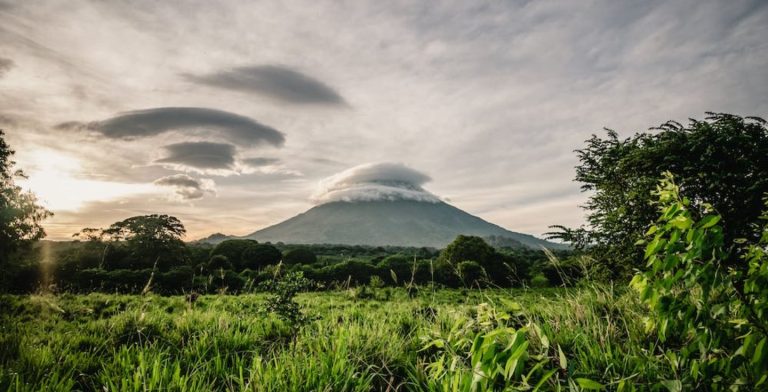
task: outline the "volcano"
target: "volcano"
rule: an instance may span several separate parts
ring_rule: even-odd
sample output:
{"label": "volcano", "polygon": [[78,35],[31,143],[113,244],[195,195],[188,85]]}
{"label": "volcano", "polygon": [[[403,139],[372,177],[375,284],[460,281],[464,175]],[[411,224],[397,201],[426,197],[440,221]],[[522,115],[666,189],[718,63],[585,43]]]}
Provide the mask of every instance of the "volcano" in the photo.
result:
{"label": "volcano", "polygon": [[443,248],[459,235],[473,235],[497,240],[509,244],[539,249],[543,246],[552,249],[563,249],[565,245],[548,242],[530,235],[510,231],[475,216],[444,202],[409,200],[395,200],[349,201],[334,201],[316,206],[303,213],[275,225],[262,229],[244,237],[262,242],[279,242],[299,244],[343,244],[352,245],[428,247]]}

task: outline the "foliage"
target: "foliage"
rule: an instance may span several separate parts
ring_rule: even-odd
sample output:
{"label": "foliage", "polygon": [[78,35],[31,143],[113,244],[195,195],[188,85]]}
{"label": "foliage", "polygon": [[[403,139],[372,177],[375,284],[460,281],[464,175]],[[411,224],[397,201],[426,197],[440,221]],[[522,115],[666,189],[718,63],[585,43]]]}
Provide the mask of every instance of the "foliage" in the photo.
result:
{"label": "foliage", "polygon": [[464,285],[468,287],[478,287],[481,283],[481,281],[486,280],[487,282],[487,277],[485,276],[485,272],[478,262],[468,260],[458,263],[457,268],[458,273]]}
{"label": "foliage", "polygon": [[[175,217],[162,214],[150,214],[152,215],[136,216],[114,223],[105,229],[86,228],[75,235],[93,242],[108,242],[111,247],[119,252],[121,247],[130,254],[130,263],[113,265],[117,267],[146,268],[157,266],[163,271],[184,262],[186,258],[186,247],[181,238],[185,235],[186,230],[181,222]],[[112,260],[120,261],[125,259],[118,257],[111,257]]]}
{"label": "foliage", "polygon": [[11,255],[20,248],[44,237],[46,233],[40,223],[45,219],[52,216],[51,212],[39,205],[36,197],[33,193],[23,191],[21,187],[16,184],[14,180],[18,178],[26,178],[22,170],[14,170],[13,156],[15,153],[5,141],[4,132],[0,129],[0,269],[3,269],[3,277],[9,276],[9,268],[18,267],[9,265]]}
{"label": "foliage", "polygon": [[319,277],[326,281],[332,281],[353,283],[359,283],[363,284],[369,281],[370,277],[378,272],[372,264],[368,262],[360,260],[348,260],[346,261],[322,268],[318,273]]}
{"label": "foliage", "polygon": [[216,254],[210,259],[207,265],[207,269],[209,272],[223,269],[228,270],[232,269],[232,264],[229,260],[227,256],[220,254]]}
{"label": "foliage", "polygon": [[656,190],[661,217],[646,233],[650,239],[644,252],[648,270],[635,276],[631,283],[653,312],[649,320],[649,327],[656,331],[661,341],[665,343],[666,354],[674,368],[678,370],[677,379],[668,381],[673,385],[683,385],[696,390],[748,390],[765,385],[768,380],[768,349],[766,345],[768,326],[768,285],[768,261],[765,250],[768,245],[768,224],[762,229],[759,242],[749,245],[745,256],[747,268],[729,265],[729,253],[734,251],[725,246],[725,237],[721,216],[707,204],[702,204],[703,210],[700,219],[693,203],[687,198],[681,196],[681,189],[673,180],[671,173],[666,173]]}
{"label": "foliage", "polygon": [[[537,324],[529,320],[517,329],[508,325],[512,321],[526,318],[520,304],[503,299],[504,306],[493,306],[486,303],[478,304],[475,317],[458,317],[448,331],[425,336],[426,343],[421,351],[435,351],[434,358],[426,367],[428,390],[450,391],[539,390],[561,390],[563,383],[569,385],[571,390],[603,390],[605,385],[586,377],[570,377],[567,357],[561,346],[551,347],[550,338]],[[624,386],[626,380],[619,380],[617,384]]]}
{"label": "foliage", "polygon": [[[729,114],[709,113],[704,121],[692,119],[686,127],[672,120],[661,125],[655,133],[639,133],[622,141],[616,132],[609,130],[605,139],[592,135],[585,148],[577,151],[580,163],[576,168],[576,180],[582,183],[581,190],[592,192],[586,205],[588,226],[576,229],[557,226],[561,231],[549,235],[573,243],[578,249],[588,251],[599,263],[605,266],[606,278],[622,278],[631,276],[633,268],[643,265],[643,252],[634,242],[656,218],[651,195],[660,172],[669,171],[674,174],[683,193],[689,197],[692,209],[700,210],[707,203],[721,214],[724,246],[729,248],[738,237],[754,240],[762,204],[761,198],[768,190],[768,130],[763,119],[751,117],[744,118]],[[730,252],[728,263],[732,266],[743,265],[736,253]]]}
{"label": "foliage", "polygon": [[243,257],[246,250],[259,243],[257,241],[248,239],[229,239],[216,244],[210,252],[210,256],[211,258],[217,255],[227,256],[225,257],[231,262],[234,267],[240,269],[251,268],[244,265],[244,259]]}
{"label": "foliage", "polygon": [[317,257],[313,251],[308,248],[304,247],[300,247],[287,251],[284,256],[283,260],[285,264],[313,264],[317,261]]}
{"label": "foliage", "polygon": [[[261,282],[272,278],[273,264],[260,264],[274,261],[279,253],[275,249],[283,249],[286,254],[295,249],[304,249],[324,254],[314,263],[283,264],[281,268],[286,271],[303,272],[307,278],[314,280],[326,288],[368,284],[372,277],[380,277],[385,285],[392,286],[437,284],[449,287],[463,287],[459,267],[436,259],[437,254],[418,248],[387,247],[379,249],[370,247],[303,246],[260,244],[250,240],[244,241],[237,240],[217,249],[213,245],[197,242],[188,243],[167,262],[167,258],[160,261],[156,275],[187,267],[191,268],[194,275],[191,280],[181,279],[179,287],[168,287],[155,279],[153,286],[158,294],[172,294],[192,289],[207,293],[226,287],[231,294],[234,287],[240,287],[239,292],[252,290]],[[7,284],[3,289],[9,292],[24,293],[35,292],[43,281],[60,291],[84,292],[90,290],[113,292],[134,292],[134,285],[98,280],[84,283],[79,275],[82,271],[91,269],[111,271],[152,269],[154,264],[140,261],[126,241],[113,241],[102,235],[98,228],[81,235],[82,240],[37,242],[13,256],[17,268],[7,272]],[[483,278],[476,281],[483,287],[519,287],[548,268],[547,256],[543,251],[525,248],[499,250],[494,256],[496,262],[481,267]],[[254,257],[259,266],[239,267],[231,260],[209,268],[210,254],[225,256],[229,254],[242,260],[252,246],[267,250],[264,257]],[[242,285],[231,276],[228,283],[222,281],[222,275],[231,270],[246,280]],[[329,254],[333,250],[345,253],[351,249],[360,252],[361,256],[350,257]],[[567,251],[558,251],[554,254],[568,264],[570,256]],[[113,279],[121,274],[101,274],[102,279]],[[49,261],[49,269],[43,268],[40,264],[43,259]],[[145,258],[145,262],[157,259]]]}
{"label": "foliage", "polygon": [[497,254],[494,248],[487,244],[481,237],[460,235],[440,253],[439,259],[455,265],[462,261],[471,260],[483,265],[489,265],[497,260]]}
{"label": "foliage", "polygon": [[236,269],[239,271],[247,268],[256,270],[269,265],[275,265],[279,263],[284,255],[274,246],[270,244],[253,244],[249,246],[242,252],[240,265],[236,265]]}
{"label": "foliage", "polygon": [[[529,249],[515,248],[507,248],[501,253],[489,245],[481,237],[460,235],[439,254],[435,268],[438,281],[451,287],[457,287],[462,284],[468,285],[473,283],[485,285],[512,286],[520,285],[529,277],[530,265],[538,261],[542,262],[546,260],[542,251],[533,251]],[[473,262],[478,265],[466,264],[463,268],[472,270],[472,277],[468,280],[464,279],[465,274],[458,265],[463,262]]]}
{"label": "foliage", "polygon": [[264,308],[265,311],[274,313],[291,327],[292,330],[295,330],[315,319],[311,316],[301,311],[301,307],[294,299],[299,292],[306,290],[311,287],[311,281],[304,277],[301,272],[289,272],[284,274],[280,274],[278,269],[273,279],[262,283],[261,288],[267,291],[271,294],[267,299]]}

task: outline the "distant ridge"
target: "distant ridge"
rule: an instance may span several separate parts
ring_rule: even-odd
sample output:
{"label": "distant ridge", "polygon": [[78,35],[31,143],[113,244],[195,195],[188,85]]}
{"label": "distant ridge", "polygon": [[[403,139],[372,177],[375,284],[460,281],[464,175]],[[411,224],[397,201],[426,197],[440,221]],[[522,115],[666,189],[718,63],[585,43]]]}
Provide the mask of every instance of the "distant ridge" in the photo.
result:
{"label": "distant ridge", "polygon": [[[337,244],[383,246],[444,247],[461,234],[491,238],[498,244],[513,247],[517,244],[531,248],[568,249],[566,245],[549,242],[531,235],[513,232],[474,216],[444,202],[429,202],[410,200],[349,201],[339,201],[318,205],[301,214],[277,224],[257,231],[241,238],[255,239],[261,242],[279,242],[299,244]],[[216,237],[212,240],[217,240],[222,237]]]}
{"label": "distant ridge", "polygon": [[228,239],[235,238],[237,238],[236,237],[223,234],[224,233],[215,233],[205,237],[194,241],[192,242],[207,243],[216,244]]}

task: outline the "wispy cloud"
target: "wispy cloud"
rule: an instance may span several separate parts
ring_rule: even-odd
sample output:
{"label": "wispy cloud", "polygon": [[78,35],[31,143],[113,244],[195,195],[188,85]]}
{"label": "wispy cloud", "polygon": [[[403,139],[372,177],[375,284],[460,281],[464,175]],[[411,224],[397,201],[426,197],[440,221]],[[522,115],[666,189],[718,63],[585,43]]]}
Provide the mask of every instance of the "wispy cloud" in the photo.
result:
{"label": "wispy cloud", "polygon": [[183,74],[187,79],[195,82],[219,88],[259,94],[285,102],[297,104],[323,104],[338,105],[343,104],[344,100],[337,91],[320,81],[296,70],[280,65],[258,65],[254,66],[239,67],[203,75]]}
{"label": "wispy cloud", "polygon": [[154,161],[160,163],[166,163],[204,170],[209,169],[233,169],[235,162],[236,146],[224,143],[202,142],[183,142],[164,146],[168,156]]}
{"label": "wispy cloud", "polygon": [[256,168],[266,166],[274,165],[279,163],[280,159],[276,158],[258,157],[248,158],[241,160],[245,165]]}
{"label": "wispy cloud", "polygon": [[176,196],[180,199],[185,201],[201,199],[206,194],[216,194],[215,183],[210,179],[196,179],[185,174],[177,174],[160,178],[154,181],[154,184],[160,186],[173,188]]}
{"label": "wispy cloud", "polygon": [[85,123],[81,122],[68,122],[60,123],[56,127],[63,130],[81,130],[97,132],[106,137],[111,138],[131,140],[160,134],[172,131],[182,132],[186,135],[204,135],[217,134],[226,139],[245,145],[269,144],[275,146],[281,146],[285,140],[283,134],[271,127],[262,124],[250,118],[221,110],[192,107],[165,107],[127,112],[105,120]]}
{"label": "wispy cloud", "polygon": [[10,59],[0,57],[0,77],[1,77],[12,68],[15,66],[14,62]]}

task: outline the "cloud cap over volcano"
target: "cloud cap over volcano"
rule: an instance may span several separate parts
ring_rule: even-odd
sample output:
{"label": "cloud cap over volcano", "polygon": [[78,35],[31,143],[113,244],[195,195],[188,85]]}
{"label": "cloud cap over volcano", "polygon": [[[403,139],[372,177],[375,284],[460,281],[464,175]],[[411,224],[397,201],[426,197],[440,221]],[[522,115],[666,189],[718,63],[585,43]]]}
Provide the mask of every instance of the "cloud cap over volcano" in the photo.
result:
{"label": "cloud cap over volcano", "polygon": [[346,170],[322,180],[318,189],[311,199],[317,204],[324,204],[339,201],[351,202],[362,201],[385,201],[408,200],[435,203],[442,201],[437,196],[423,189],[422,185],[430,181],[430,177],[425,174],[410,168],[400,163],[392,163],[384,162],[363,164]]}

